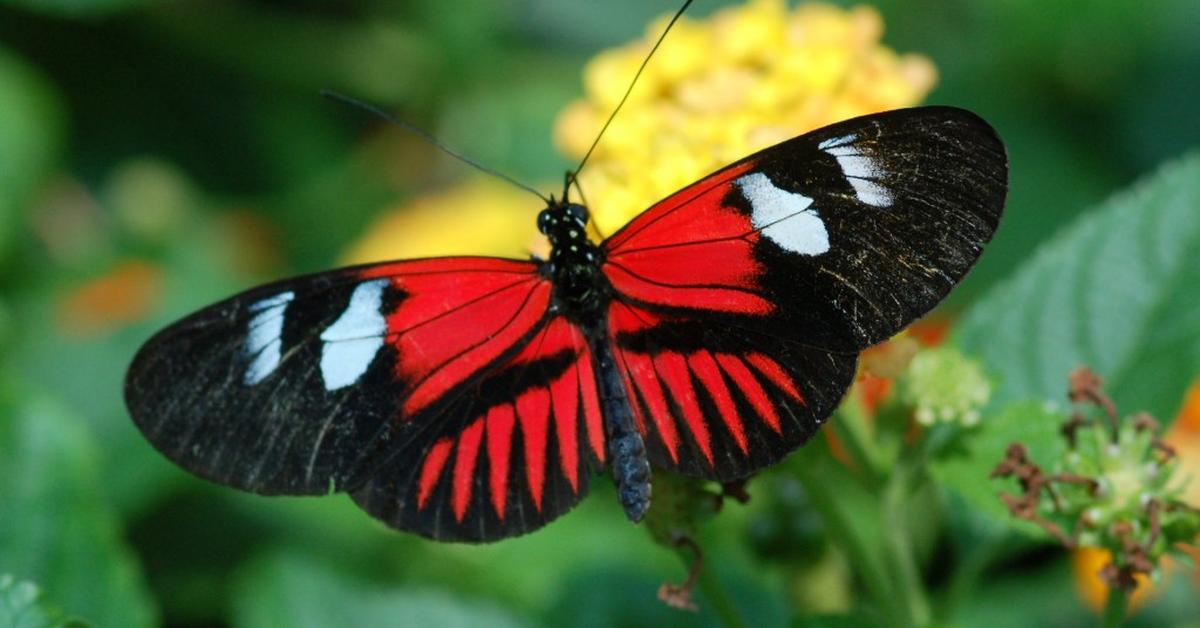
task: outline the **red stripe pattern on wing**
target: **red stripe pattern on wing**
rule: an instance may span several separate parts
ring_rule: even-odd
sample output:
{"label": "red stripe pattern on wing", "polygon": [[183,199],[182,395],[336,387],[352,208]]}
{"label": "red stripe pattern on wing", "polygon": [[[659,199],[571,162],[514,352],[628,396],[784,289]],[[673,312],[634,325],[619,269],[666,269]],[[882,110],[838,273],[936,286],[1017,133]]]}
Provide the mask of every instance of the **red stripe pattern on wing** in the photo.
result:
{"label": "red stripe pattern on wing", "polygon": [[[390,517],[438,520],[438,538],[497,538],[536,528],[577,502],[586,491],[586,460],[604,461],[603,428],[587,343],[580,329],[560,316],[551,320],[526,343],[523,348],[488,375],[510,387],[514,383],[522,387],[506,399],[491,399],[487,392],[489,384],[485,377],[464,428],[433,438],[413,466],[417,468],[415,504],[406,504],[402,496],[391,504],[398,509]],[[438,506],[439,500],[449,500],[448,515]],[[374,497],[364,505],[370,510]]]}
{"label": "red stripe pattern on wing", "polygon": [[708,348],[696,342],[687,347],[649,346],[645,343],[632,344],[622,341],[640,333],[668,331],[686,321],[686,317],[671,317],[620,301],[613,301],[609,311],[609,323],[615,339],[614,347],[639,428],[647,438],[651,450],[662,454],[656,463],[669,468],[702,469],[700,475],[719,478],[728,475],[716,467],[724,462],[716,459],[717,443],[726,456],[734,454],[741,458],[738,468],[753,466],[754,444],[770,437],[782,444],[786,438],[780,412],[781,403],[803,408],[807,404],[797,382],[778,361],[761,351],[749,350],[739,352]]}

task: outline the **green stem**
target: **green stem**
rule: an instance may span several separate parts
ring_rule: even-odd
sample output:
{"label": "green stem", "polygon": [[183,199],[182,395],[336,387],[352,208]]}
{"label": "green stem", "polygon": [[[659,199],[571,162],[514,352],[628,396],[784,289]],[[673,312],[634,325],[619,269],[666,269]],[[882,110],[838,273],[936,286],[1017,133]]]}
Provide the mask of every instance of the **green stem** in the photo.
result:
{"label": "green stem", "polygon": [[747,625],[736,608],[719,579],[715,574],[715,570],[710,567],[701,571],[698,582],[704,597],[723,626],[730,628],[746,628]]}
{"label": "green stem", "polygon": [[909,623],[918,626],[928,625],[931,620],[930,605],[924,590],[922,577],[916,562],[909,528],[906,501],[921,476],[920,464],[924,460],[919,451],[908,450],[897,463],[882,494],[883,522],[888,562],[896,588],[898,600]]}
{"label": "green stem", "polygon": [[881,481],[881,470],[884,466],[883,455],[876,448],[870,434],[872,428],[868,423],[864,412],[857,402],[849,400],[833,420],[833,426],[841,444],[856,468],[862,475],[870,486],[878,486]]}
{"label": "green stem", "polygon": [[[896,596],[885,569],[866,540],[856,533],[855,522],[847,515],[839,501],[837,483],[826,477],[819,470],[806,465],[796,465],[796,477],[804,487],[812,506],[820,516],[833,543],[840,548],[884,616],[896,617]],[[847,476],[843,476],[845,480],[854,481]]]}
{"label": "green stem", "polygon": [[987,569],[1006,546],[1004,536],[1000,534],[992,534],[969,550],[956,567],[946,588],[946,592],[939,609],[939,617],[945,620],[954,616],[964,600],[966,600],[976,588]]}
{"label": "green stem", "polygon": [[1103,614],[1101,625],[1105,628],[1113,628],[1123,625],[1127,611],[1129,599],[1128,593],[1119,588],[1110,588]]}

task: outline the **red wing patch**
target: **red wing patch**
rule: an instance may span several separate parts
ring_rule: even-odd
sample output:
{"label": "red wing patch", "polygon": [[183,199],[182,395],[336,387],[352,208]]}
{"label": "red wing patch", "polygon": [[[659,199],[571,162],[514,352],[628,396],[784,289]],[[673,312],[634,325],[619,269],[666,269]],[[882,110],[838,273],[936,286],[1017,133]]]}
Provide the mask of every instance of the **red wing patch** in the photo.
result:
{"label": "red wing patch", "polygon": [[444,467],[449,456],[453,441],[450,437],[445,437],[434,443],[427,452],[423,461],[418,482],[418,506],[422,508],[426,505],[432,493],[434,486]]}
{"label": "red wing patch", "polygon": [[603,243],[610,254],[656,246],[672,246],[680,243],[679,233],[687,233],[691,241],[715,240],[746,231],[747,220],[721,208],[722,197],[730,191],[734,179],[754,168],[756,164],[750,160],[722,170],[683,189],[662,200],[635,218]]}
{"label": "red wing patch", "polygon": [[396,375],[406,384],[408,392],[401,406],[401,417],[412,417],[511,349],[543,320],[549,304],[551,284],[535,272],[531,263],[485,258],[461,258],[452,260],[426,260],[371,267],[363,274],[364,278],[384,277],[391,280],[392,287],[404,295],[397,308],[386,317],[387,338],[397,349]]}
{"label": "red wing patch", "polygon": [[604,271],[615,289],[630,299],[663,306],[748,314],[768,314],[774,305],[758,292],[758,279],[764,269],[752,254],[759,235],[746,215],[725,204],[736,178],[755,167],[751,160],[724,170],[674,194],[645,212],[605,242],[606,256]]}
{"label": "red wing patch", "polygon": [[455,517],[458,521],[462,521],[468,507],[473,491],[475,471],[483,429],[483,419],[477,419],[464,430],[459,438],[453,475],[452,504]]}
{"label": "red wing patch", "polygon": [[[549,419],[552,412],[550,397],[547,388],[535,387],[524,392],[517,398],[516,405],[518,418],[522,433],[525,458],[524,469],[530,496],[536,509],[541,510],[547,463],[546,456],[547,437],[550,428]],[[568,420],[575,421],[574,416]]]}

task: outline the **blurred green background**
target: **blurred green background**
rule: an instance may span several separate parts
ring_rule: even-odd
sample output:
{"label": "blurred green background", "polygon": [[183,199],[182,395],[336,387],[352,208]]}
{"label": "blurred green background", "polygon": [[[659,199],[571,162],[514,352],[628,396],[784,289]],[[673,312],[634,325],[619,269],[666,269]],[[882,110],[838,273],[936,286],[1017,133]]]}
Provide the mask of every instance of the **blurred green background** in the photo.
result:
{"label": "blurred green background", "polygon": [[[653,18],[676,8],[671,2],[635,0],[296,1],[0,0],[0,571],[41,586],[47,605],[101,626],[565,625],[608,626],[716,625],[721,621],[701,596],[698,616],[669,610],[653,597],[660,581],[683,579],[680,560],[625,520],[606,481],[577,511],[534,535],[485,547],[439,545],[383,529],[345,499],[265,499],[197,482],[162,459],[138,434],[121,404],[121,376],[135,349],[152,331],[191,310],[262,280],[329,267],[380,209],[470,174],[414,139],[318,95],[323,88],[339,91],[395,110],[466,154],[528,181],[554,181],[567,166],[550,143],[555,115],[581,92],[580,68],[596,51],[639,37]],[[951,306],[965,309],[1085,210],[1200,143],[1200,5],[1194,1],[887,0],[879,3],[890,48],[930,56],[942,77],[929,101],[971,108],[995,125],[1008,144],[1012,166],[1010,202],[1000,233]],[[782,474],[761,480],[748,507],[731,505],[702,531],[709,564],[750,626],[804,625],[805,599],[844,595],[812,566],[825,560],[827,542],[798,488]],[[1078,597],[1062,551],[1018,538],[976,566],[990,582],[959,601],[949,620],[967,625],[1088,625],[1095,619]],[[950,498],[943,514],[953,522],[928,542],[927,584],[944,591],[951,575],[937,563],[993,525]],[[1150,625],[1198,618],[1195,587],[1175,578],[1174,590],[1135,620]],[[1169,420],[1182,397],[1177,385],[1150,405]],[[699,0],[693,15],[705,16],[725,3]]]}

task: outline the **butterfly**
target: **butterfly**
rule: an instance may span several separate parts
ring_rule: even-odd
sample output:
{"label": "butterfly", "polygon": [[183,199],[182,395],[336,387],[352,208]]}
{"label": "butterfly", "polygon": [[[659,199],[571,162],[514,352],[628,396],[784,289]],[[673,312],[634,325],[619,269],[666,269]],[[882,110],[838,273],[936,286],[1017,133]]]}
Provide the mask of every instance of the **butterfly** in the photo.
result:
{"label": "butterfly", "polygon": [[125,398],[132,417],[147,439],[166,457],[200,477],[254,493],[300,495],[347,492],[362,509],[391,526],[443,541],[490,541],[534,531],[574,507],[588,492],[592,468],[610,471],[628,519],[640,521],[652,500],[652,467],[721,483],[745,478],[799,448],[827,420],[854,379],[859,352],[897,333],[941,301],[972,267],[998,226],[1008,188],[1005,147],[989,124],[966,110],[935,105],[853,118],[794,138],[733,163],[660,201],[599,244],[589,240],[587,207],[551,197],[536,223],[553,245],[548,259],[449,257],[370,264],[293,278],[252,289],[198,311],[159,332],[139,350],[126,377]]}

